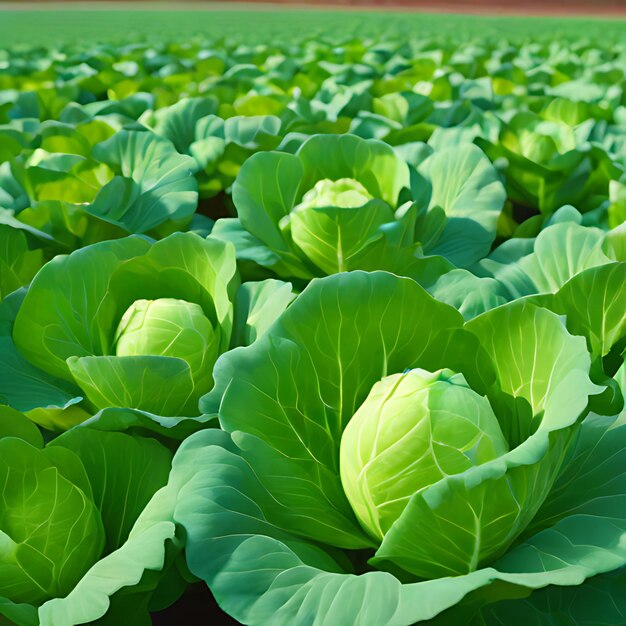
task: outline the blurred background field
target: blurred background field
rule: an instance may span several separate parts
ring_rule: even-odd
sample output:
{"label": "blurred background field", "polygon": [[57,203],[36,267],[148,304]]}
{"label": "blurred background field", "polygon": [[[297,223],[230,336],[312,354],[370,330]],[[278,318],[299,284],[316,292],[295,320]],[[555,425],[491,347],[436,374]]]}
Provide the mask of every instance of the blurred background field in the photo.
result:
{"label": "blurred background field", "polygon": [[[273,5],[319,6],[353,8],[393,9],[393,8],[451,12],[476,13],[510,13],[520,15],[531,13],[536,14],[554,13],[559,15],[574,14],[596,15],[601,14],[626,14],[626,2],[622,0],[560,0],[270,0]],[[194,7],[205,7],[218,4],[231,6],[250,3],[267,4],[269,0],[218,0],[214,2],[210,0],[173,0],[169,3],[174,6],[188,5]],[[128,0],[103,0],[121,6],[128,4]],[[62,0],[82,4],[91,3],[99,0]],[[37,0],[42,4],[57,5],[59,0]],[[152,0],[133,0],[149,4]]]}
{"label": "blurred background field", "polygon": [[[440,35],[444,37],[492,37],[556,39],[562,37],[583,37],[621,40],[626,34],[626,20],[602,17],[601,4],[591,9],[597,17],[575,15],[566,17],[537,15],[527,17],[498,15],[499,8],[510,5],[488,1],[472,5],[474,9],[493,5],[495,15],[406,11],[399,7],[378,9],[335,7],[288,7],[255,3],[156,3],[126,2],[90,3],[0,3],[0,47],[20,44],[45,46],[55,42],[157,40],[163,37],[236,37],[249,42],[261,42],[273,37],[300,39],[325,35],[353,33],[360,36],[388,31],[410,35]],[[626,12],[626,2],[611,5],[618,12],[623,8]],[[431,5],[445,9],[447,4],[432,1]],[[524,3],[515,5],[523,13]],[[459,12],[464,7],[457,3]]]}

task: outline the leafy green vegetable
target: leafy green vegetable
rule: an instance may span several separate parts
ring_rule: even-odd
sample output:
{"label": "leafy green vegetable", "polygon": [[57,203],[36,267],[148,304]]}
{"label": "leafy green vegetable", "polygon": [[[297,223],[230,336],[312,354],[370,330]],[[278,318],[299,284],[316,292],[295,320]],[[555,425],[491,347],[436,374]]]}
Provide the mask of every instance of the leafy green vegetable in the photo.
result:
{"label": "leafy green vegetable", "polygon": [[340,469],[342,485],[360,524],[380,542],[409,503],[412,496],[449,475],[461,473],[471,467],[494,459],[506,453],[508,446],[489,402],[470,388],[462,375],[443,369],[432,373],[418,368],[385,377],[373,386],[368,396],[355,413],[342,434],[340,450]]}
{"label": "leafy green vegetable", "polygon": [[196,601],[211,624],[223,617],[211,600],[244,624],[495,626],[505,624],[622,625],[626,614],[624,431],[626,384],[626,125],[624,24],[617,20],[515,20],[453,16],[337,14],[331,11],[143,11],[4,11],[0,28],[0,329],[0,621],[22,626],[151,625],[153,614],[181,602],[165,619],[184,622]]}
{"label": "leafy green vegetable", "polygon": [[[180,233],[154,243],[144,238],[134,237],[95,244],[48,263],[36,277],[17,309],[12,331],[4,337],[6,357],[15,361],[10,378],[3,380],[1,393],[10,406],[29,413],[32,418],[48,427],[65,428],[72,424],[65,411],[58,415],[48,410],[33,413],[33,409],[65,408],[82,400],[85,411],[110,407],[138,409],[158,415],[198,415],[197,400],[213,386],[212,366],[219,353],[228,349],[231,343],[238,279],[232,247],[218,241],[202,239],[196,235]],[[271,320],[290,302],[289,297],[273,308],[257,309],[273,293],[269,291],[249,314],[262,318],[251,323],[258,327],[266,314]],[[67,400],[56,399],[62,389],[70,394]],[[244,305],[238,315],[248,318]],[[14,385],[23,379],[23,392]]]}
{"label": "leafy green vegetable", "polygon": [[[433,273],[440,274],[453,267],[450,263],[466,266],[486,255],[495,237],[496,225],[504,199],[504,191],[493,168],[477,147],[465,146],[461,151],[437,153],[426,159],[410,181],[409,169],[390,148],[381,142],[349,136],[318,135],[305,141],[295,155],[273,152],[258,154],[246,161],[233,187],[233,199],[238,212],[238,219],[217,221],[213,236],[235,242],[239,258],[267,267],[281,276],[308,279],[318,276],[357,269],[383,269],[415,277],[424,282],[431,282]],[[403,188],[413,189],[413,201],[402,202]]]}
{"label": "leafy green vegetable", "polygon": [[[136,522],[153,495],[167,482],[171,464],[171,452],[156,440],[119,433],[107,433],[86,429],[75,429],[56,439],[45,448],[35,426],[21,413],[4,411],[0,417],[4,505],[0,519],[3,548],[0,560],[0,613],[18,625],[51,624],[47,608],[61,602],[70,607],[70,611],[84,611],[88,606],[93,619],[103,615],[111,597],[122,587],[136,585],[146,569],[154,570],[154,579],[136,590],[138,594],[149,597],[156,587],[162,571],[171,565],[163,559],[165,541],[176,541],[173,533],[165,534],[157,521],[143,522],[144,534]],[[134,574],[123,576],[131,554],[134,561]],[[94,592],[107,599],[97,607],[91,604]]]}
{"label": "leafy green vegetable", "polygon": [[[581,338],[570,335],[555,313],[518,301],[491,311],[466,324],[455,310],[430,298],[415,282],[383,273],[356,273],[315,280],[264,336],[252,346],[223,355],[216,367],[216,388],[200,402],[206,412],[218,410],[224,433],[199,433],[184,443],[176,459],[184,467],[196,467],[195,474],[178,501],[176,517],[188,534],[188,561],[193,572],[207,581],[223,607],[242,622],[262,623],[271,616],[276,623],[290,623],[311,606],[325,623],[412,623],[430,618],[461,601],[465,595],[500,580],[508,582],[511,595],[548,584],[564,584],[586,562],[568,545],[579,540],[611,556],[585,571],[584,577],[603,571],[609,563],[623,562],[624,556],[606,533],[581,535],[567,515],[549,531],[565,540],[544,543],[542,530],[514,545],[548,502],[590,396],[603,390],[589,380],[590,357]],[[538,546],[546,557],[535,563],[524,557],[526,546]],[[563,573],[556,563],[561,557],[571,564]],[[466,422],[463,430],[452,427],[455,417]],[[422,423],[425,440],[416,434]],[[544,568],[549,557],[555,567]]]}
{"label": "leafy green vegetable", "polygon": [[43,263],[41,250],[29,250],[25,235],[20,231],[4,225],[0,225],[0,300],[13,291],[28,284]]}

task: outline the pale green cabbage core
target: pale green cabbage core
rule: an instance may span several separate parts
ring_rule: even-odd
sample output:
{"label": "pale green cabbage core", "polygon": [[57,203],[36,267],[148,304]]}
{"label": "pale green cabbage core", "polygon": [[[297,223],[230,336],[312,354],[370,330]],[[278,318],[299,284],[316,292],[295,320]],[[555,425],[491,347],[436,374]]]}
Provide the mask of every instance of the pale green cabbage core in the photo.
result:
{"label": "pale green cabbage core", "polygon": [[188,364],[195,388],[208,390],[212,385],[212,369],[218,355],[219,340],[215,329],[198,304],[171,298],[163,298],[155,300],[137,300],[125,312],[119,324],[115,338],[117,356],[162,356],[182,359]]}
{"label": "pale green cabbage core", "polygon": [[342,178],[337,180],[323,179],[318,181],[313,188],[307,191],[304,195],[301,202],[293,210],[300,211],[311,208],[322,208],[326,207],[347,208],[357,208],[362,206],[374,198],[359,181],[349,178]]}
{"label": "pale green cabbage core", "polygon": [[488,400],[471,389],[463,376],[447,369],[431,372],[421,369],[414,369],[404,373],[387,376],[374,385],[364,403],[359,407],[343,433],[340,451],[340,470],[343,487],[357,518],[368,533],[380,541],[402,513],[412,496],[447,476],[459,473],[500,456],[509,449]]}

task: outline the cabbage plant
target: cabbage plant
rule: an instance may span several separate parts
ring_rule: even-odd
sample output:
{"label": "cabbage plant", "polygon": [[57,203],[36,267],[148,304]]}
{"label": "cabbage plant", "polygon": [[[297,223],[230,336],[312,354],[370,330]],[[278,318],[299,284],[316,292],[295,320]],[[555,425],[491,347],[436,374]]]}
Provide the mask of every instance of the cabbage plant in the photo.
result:
{"label": "cabbage plant", "polygon": [[156,242],[137,236],[95,244],[45,264],[26,291],[15,292],[3,303],[4,331],[1,344],[3,359],[0,393],[1,402],[23,412],[46,428],[65,428],[107,408],[133,409],[157,416],[198,416],[198,399],[213,387],[212,369],[218,356],[231,347],[231,341],[241,345],[252,342],[293,298],[290,286],[276,281],[240,286],[232,245],[189,233],[178,233]]}
{"label": "cabbage plant", "polygon": [[[257,343],[222,356],[215,367],[216,388],[200,401],[205,412],[218,412],[223,431],[203,431],[187,439],[176,455],[173,474],[187,472],[185,488],[179,495],[175,517],[186,529],[188,565],[193,573],[207,582],[222,608],[244,624],[316,624],[407,625],[441,616],[441,623],[469,623],[486,604],[507,598],[520,598],[545,585],[579,585],[585,578],[626,565],[623,537],[626,521],[620,503],[626,495],[624,474],[604,466],[590,477],[577,475],[576,460],[581,454],[591,466],[601,462],[606,451],[584,435],[575,456],[571,455],[579,431],[600,434],[613,423],[610,419],[585,420],[590,400],[606,388],[590,381],[591,358],[583,337],[572,335],[556,313],[523,300],[500,306],[466,323],[455,309],[432,298],[414,281],[384,273],[353,272],[314,281]],[[603,501],[603,495],[615,493],[618,499]],[[578,490],[577,481],[593,483]]]}
{"label": "cabbage plant", "polygon": [[182,544],[174,524],[155,514],[163,504],[160,496],[155,496],[168,481],[172,452],[157,440],[124,433],[105,432],[84,428],[69,431],[45,446],[40,430],[19,412],[6,408],[0,409],[0,446],[3,508],[0,513],[0,614],[17,626],[90,623],[106,614],[110,624],[121,617],[136,624],[149,622],[148,611],[164,607],[176,600],[186,586],[184,570],[177,567]]}
{"label": "cabbage plant", "polygon": [[578,139],[574,127],[561,120],[546,119],[528,111],[515,112],[507,122],[502,122],[502,127],[496,142],[480,138],[475,141],[494,161],[499,160],[503,164],[508,196],[524,212],[530,210],[549,215],[564,204],[573,204],[583,212],[598,208],[608,197],[610,180],[619,178],[621,171],[601,147]]}
{"label": "cabbage plant", "polygon": [[369,270],[382,269],[428,281],[455,266],[466,267],[487,255],[495,238],[497,220],[505,198],[504,189],[493,166],[477,146],[465,145],[458,150],[441,151],[426,158],[412,174],[406,162],[387,144],[350,135],[316,135],[306,140],[295,153],[265,152],[251,156],[243,165],[233,185],[233,200],[239,218],[218,220],[211,235],[232,242],[237,246],[238,259],[269,269],[278,276],[308,280],[312,278],[356,269]]}
{"label": "cabbage plant", "polygon": [[257,151],[276,149],[283,135],[281,119],[273,115],[254,115],[252,111],[245,115],[233,115],[224,119],[216,114],[220,102],[213,96],[205,97],[183,98],[171,106],[145,112],[138,121],[152,128],[154,132],[169,139],[180,153],[191,155],[198,162],[196,166],[200,197],[209,198],[230,187],[244,161]]}
{"label": "cabbage plant", "polygon": [[0,221],[26,231],[53,253],[65,253],[92,243],[140,233],[159,238],[190,226],[198,201],[197,183],[193,176],[197,166],[190,156],[178,154],[173,144],[165,138],[148,131],[122,130],[114,134],[113,128],[100,120],[75,126],[57,124],[43,124],[39,127],[37,140],[42,147],[24,152],[6,164],[0,171]]}

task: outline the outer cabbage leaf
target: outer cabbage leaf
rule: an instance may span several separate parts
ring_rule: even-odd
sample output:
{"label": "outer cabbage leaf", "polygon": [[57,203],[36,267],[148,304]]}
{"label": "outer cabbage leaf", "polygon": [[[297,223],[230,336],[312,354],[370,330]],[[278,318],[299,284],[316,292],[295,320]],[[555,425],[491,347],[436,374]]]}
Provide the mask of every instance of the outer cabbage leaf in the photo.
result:
{"label": "outer cabbage leaf", "polygon": [[30,250],[24,233],[9,226],[0,225],[0,300],[13,291],[28,284],[44,262],[41,250]]}
{"label": "outer cabbage leaf", "polygon": [[440,276],[432,285],[428,286],[429,293],[439,300],[455,307],[466,319],[470,319],[508,301],[508,292],[496,279],[489,277],[478,277],[467,270],[461,269],[454,269]]}
{"label": "outer cabbage leaf", "polygon": [[81,464],[75,456],[68,466],[67,460],[34,447],[20,439],[8,437],[0,440],[2,450],[3,496],[4,506],[0,522],[0,536],[3,548],[0,566],[0,595],[9,598],[14,602],[38,603],[53,597],[66,594],[99,556],[104,542],[104,533],[99,514],[89,494],[74,483],[74,463]]}
{"label": "outer cabbage leaf", "polygon": [[264,281],[243,283],[238,290],[235,308],[235,316],[233,336],[231,342],[232,347],[249,345],[266,332],[271,325],[290,304],[296,297],[291,284],[276,280],[269,279]]}
{"label": "outer cabbage leaf", "polygon": [[[552,587],[534,593],[524,602],[502,602],[481,611],[486,624],[552,624],[556,615],[566,624],[622,624],[626,607],[622,607],[624,576],[619,568],[623,566],[623,548],[619,539],[623,531],[626,494],[626,474],[620,469],[624,464],[626,433],[626,412],[618,416],[607,417],[592,414],[583,422],[580,435],[549,497],[539,511],[529,531],[547,529],[537,535],[541,542],[529,539],[513,552],[513,558],[504,557],[500,563],[522,570],[529,564],[537,563],[538,545],[560,542],[563,549],[570,548],[568,562],[576,561],[585,567],[598,567],[600,572],[615,570],[612,574],[593,577],[581,586],[560,588]],[[564,540],[575,534],[579,536],[614,538],[615,546],[606,542],[604,551],[594,550],[594,544],[585,546],[565,545]],[[559,528],[565,528],[570,532],[559,535]]]}
{"label": "outer cabbage leaf", "polygon": [[195,139],[196,125],[199,120],[216,112],[218,105],[217,99],[210,97],[193,97],[182,99],[170,106],[155,110],[148,110],[141,117],[139,121],[149,126],[158,135],[169,139],[174,145],[177,151],[182,154],[188,153],[189,147]]}
{"label": "outer cabbage leaf", "polygon": [[136,409],[122,408],[106,408],[99,411],[94,415],[82,421],[80,425],[99,430],[119,432],[124,431],[140,434],[152,433],[174,440],[182,440],[198,430],[217,423],[217,415],[183,416],[164,416]]}
{"label": "outer cabbage leaf", "polygon": [[[6,549],[0,565],[0,613],[20,626],[40,624],[74,624],[93,621],[104,615],[110,601],[117,607],[132,598],[136,620],[146,620],[150,597],[166,577],[172,585],[180,577],[173,565],[182,545],[171,520],[173,499],[160,489],[167,482],[171,464],[171,452],[155,440],[118,433],[108,433],[82,428],[65,433],[44,449],[40,434],[35,438],[30,429],[37,429],[26,417],[14,412],[6,417],[12,420],[11,429],[2,428],[3,468],[8,473],[3,497],[6,505],[0,523]],[[183,589],[179,585],[168,594],[170,604]]]}
{"label": "outer cabbage leaf", "polygon": [[36,448],[43,448],[43,438],[41,432],[34,423],[21,413],[7,406],[0,406],[0,438],[9,437],[15,437],[27,442]]}
{"label": "outer cabbage leaf", "polygon": [[614,346],[626,336],[626,308],[624,304],[626,297],[626,262],[607,264],[582,271],[564,284],[548,305],[557,312],[567,316],[567,325],[571,332],[585,336],[593,358],[601,358],[607,356]]}
{"label": "outer cabbage leaf", "polygon": [[60,446],[74,452],[80,459],[87,472],[93,493],[93,498],[101,513],[106,535],[105,549],[107,553],[117,549],[125,542],[133,525],[152,497],[167,482],[171,464],[171,452],[156,440],[119,433],[98,431],[88,428],[75,428],[61,435],[50,443],[48,449]]}
{"label": "outer cabbage leaf", "polygon": [[42,409],[35,419],[49,428],[55,428],[58,418],[71,424],[76,417],[79,421],[85,418],[80,411],[75,413],[71,410],[82,400],[82,396],[72,386],[65,381],[50,375],[34,366],[25,359],[17,349],[11,336],[15,316],[24,296],[24,291],[20,290],[11,294],[0,303],[0,373],[0,403],[10,405],[13,409],[23,412],[31,412],[35,409]]}
{"label": "outer cabbage leaf", "polygon": [[[67,596],[52,599],[41,606],[38,612],[41,625],[92,623],[102,619],[104,623],[131,615],[135,623],[149,623],[147,611],[165,607],[177,599],[186,584],[179,571],[182,566],[177,562],[184,543],[183,535],[173,517],[177,496],[194,469],[182,467],[167,480],[170,453],[154,440],[118,433],[103,433],[82,427],[59,437],[57,444],[79,450],[94,475],[94,492],[102,504],[106,521],[106,509],[110,504],[117,511],[110,516],[113,524],[107,537],[112,547],[119,546],[94,564]],[[138,499],[125,498],[129,489]],[[106,465],[112,474],[102,471]],[[189,580],[191,575],[187,572],[183,578]]]}
{"label": "outer cabbage leaf", "polygon": [[626,580],[626,573],[621,569],[611,573],[595,576],[579,586],[571,587],[556,587],[552,586],[534,592],[528,599],[503,601],[483,610],[471,624],[477,626],[551,626],[557,621],[564,626],[621,626],[626,619],[626,605],[623,591]]}
{"label": "outer cabbage leaf", "polygon": [[[549,225],[534,239],[511,239],[501,245],[488,257],[471,268],[474,273],[480,277],[495,278],[501,287],[499,291],[504,292],[508,300],[534,294],[556,292],[571,278],[583,270],[608,263],[613,260],[604,253],[605,233],[598,228],[586,227],[568,220]],[[564,207],[561,211],[566,215]]]}
{"label": "outer cabbage leaf", "polygon": [[412,179],[412,191],[422,211],[416,225],[416,239],[420,241],[425,253],[443,256],[458,267],[468,267],[488,254],[496,235],[496,227],[506,196],[496,170],[482,151],[474,145],[466,144],[462,146],[436,151],[418,167],[418,175]]}
{"label": "outer cabbage leaf", "polygon": [[109,166],[118,174],[101,189],[88,210],[91,214],[120,227],[130,233],[143,233],[148,232],[168,222],[183,224],[190,221],[197,205],[197,184],[193,175],[196,167],[194,159],[177,153],[173,145],[167,140],[149,132],[128,131],[124,130],[96,146],[93,151],[93,156]]}

